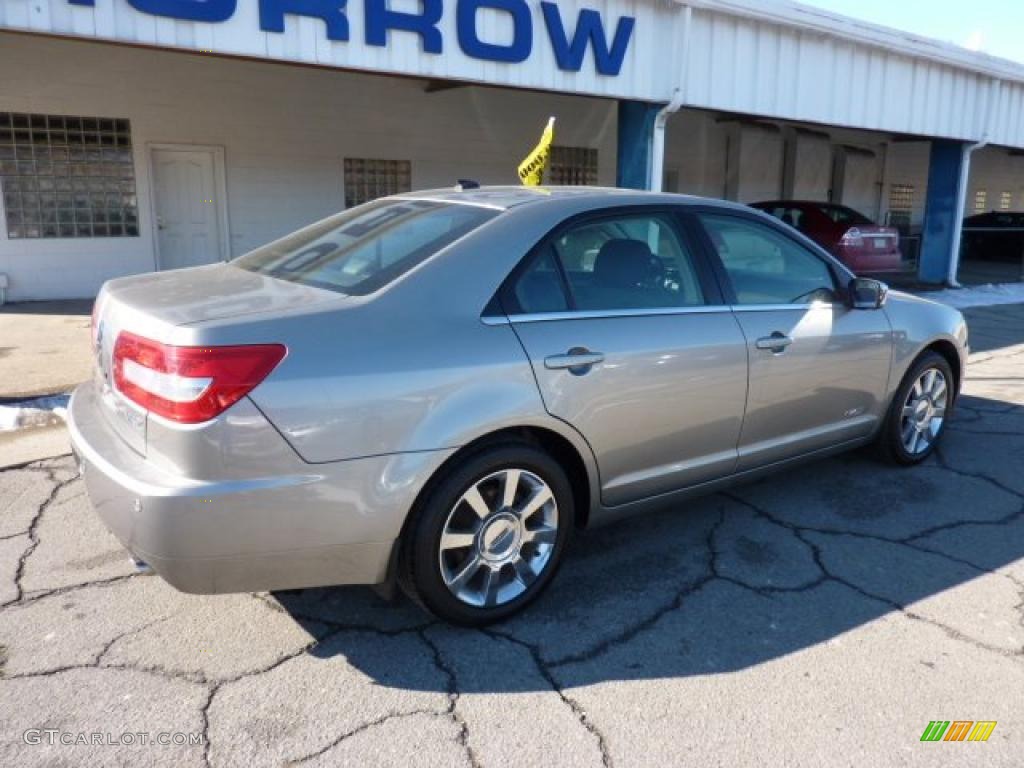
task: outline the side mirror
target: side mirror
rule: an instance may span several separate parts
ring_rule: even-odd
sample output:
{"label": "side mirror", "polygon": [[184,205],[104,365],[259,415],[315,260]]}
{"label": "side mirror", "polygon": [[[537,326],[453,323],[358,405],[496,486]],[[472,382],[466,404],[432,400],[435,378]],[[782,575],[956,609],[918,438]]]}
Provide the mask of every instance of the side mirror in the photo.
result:
{"label": "side mirror", "polygon": [[854,309],[878,309],[885,304],[889,286],[880,281],[868,278],[857,277],[851,281],[848,287],[851,304]]}

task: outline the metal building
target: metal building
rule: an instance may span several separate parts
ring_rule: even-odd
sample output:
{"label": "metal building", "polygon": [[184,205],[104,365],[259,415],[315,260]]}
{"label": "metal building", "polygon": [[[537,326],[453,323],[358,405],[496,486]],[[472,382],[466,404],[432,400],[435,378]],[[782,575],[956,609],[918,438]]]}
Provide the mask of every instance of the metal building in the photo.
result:
{"label": "metal building", "polygon": [[550,182],[655,187],[751,202],[766,198],[814,198],[842,202],[875,219],[898,224],[915,247],[917,276],[932,283],[955,282],[963,213],[1024,208],[1024,66],[789,3],[746,0],[282,0],[2,0],[0,9],[0,279],[9,300],[91,296],[108,277],[229,258],[340,208],[383,194],[472,178],[484,183],[516,183],[515,166],[536,139],[549,114],[559,117]]}

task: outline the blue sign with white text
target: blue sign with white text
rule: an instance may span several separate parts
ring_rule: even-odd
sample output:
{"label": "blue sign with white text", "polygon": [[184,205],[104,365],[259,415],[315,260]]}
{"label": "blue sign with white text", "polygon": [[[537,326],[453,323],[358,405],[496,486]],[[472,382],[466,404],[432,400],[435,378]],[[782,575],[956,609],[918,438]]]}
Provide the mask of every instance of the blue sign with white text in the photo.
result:
{"label": "blue sign with white text", "polygon": [[[535,39],[534,17],[526,0],[456,0],[455,7],[458,46],[467,56],[487,61],[518,63],[526,61],[532,55]],[[621,71],[635,25],[635,18],[628,16],[618,18],[610,38],[601,12],[590,9],[581,9],[574,20],[565,18],[555,2],[540,2],[543,24],[559,68],[571,72],[580,72],[588,48],[592,49],[597,73],[616,77]],[[446,10],[444,0],[420,0],[418,12],[392,10],[386,0],[363,0],[365,9],[363,37],[367,45],[386,47],[393,32],[419,35],[424,53],[442,55],[445,43],[439,24]],[[351,32],[347,12],[348,0],[256,0],[259,6],[259,25],[263,31],[284,33],[286,16],[303,16],[324,21],[328,40],[349,41]],[[215,23],[224,22],[234,15],[238,0],[126,0],[130,5],[141,12],[181,20]],[[482,39],[477,25],[478,15],[483,8],[507,14],[514,32],[511,41],[493,42]],[[97,0],[67,0],[73,5],[94,6]]]}

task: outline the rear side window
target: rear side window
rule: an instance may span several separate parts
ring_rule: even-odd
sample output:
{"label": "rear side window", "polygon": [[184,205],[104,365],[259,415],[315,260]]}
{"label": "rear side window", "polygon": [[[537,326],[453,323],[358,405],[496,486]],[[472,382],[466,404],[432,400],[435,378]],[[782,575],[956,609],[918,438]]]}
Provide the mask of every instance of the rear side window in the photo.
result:
{"label": "rear side window", "polygon": [[827,264],[810,251],[771,228],[758,222],[735,216],[708,214],[700,214],[700,219],[727,273],[740,305],[775,304],[808,304],[816,302],[833,302],[836,298],[834,278]]}
{"label": "rear side window", "polygon": [[365,295],[381,288],[426,259],[496,216],[498,211],[480,207],[431,201],[387,199],[370,203],[330,217],[240,257],[233,262],[238,267],[288,281],[310,285],[351,295]]}

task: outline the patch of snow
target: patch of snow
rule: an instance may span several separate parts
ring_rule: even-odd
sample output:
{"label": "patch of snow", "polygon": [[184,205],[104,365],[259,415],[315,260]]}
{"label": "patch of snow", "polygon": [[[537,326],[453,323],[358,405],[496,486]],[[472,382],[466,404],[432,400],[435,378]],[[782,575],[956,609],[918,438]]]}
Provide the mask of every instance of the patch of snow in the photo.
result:
{"label": "patch of snow", "polygon": [[1024,281],[1015,283],[989,284],[956,289],[946,289],[935,292],[922,292],[918,294],[924,298],[943,303],[960,309],[979,306],[1018,303],[1024,303]]}
{"label": "patch of snow", "polygon": [[66,412],[70,395],[64,394],[0,404],[0,432],[31,428],[45,427],[59,424],[66,421]]}

